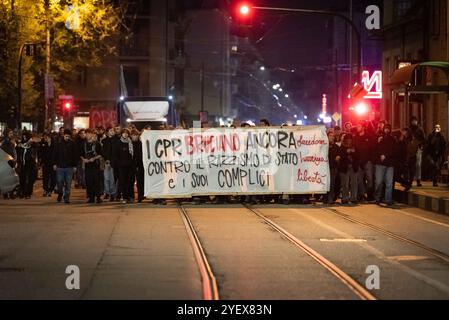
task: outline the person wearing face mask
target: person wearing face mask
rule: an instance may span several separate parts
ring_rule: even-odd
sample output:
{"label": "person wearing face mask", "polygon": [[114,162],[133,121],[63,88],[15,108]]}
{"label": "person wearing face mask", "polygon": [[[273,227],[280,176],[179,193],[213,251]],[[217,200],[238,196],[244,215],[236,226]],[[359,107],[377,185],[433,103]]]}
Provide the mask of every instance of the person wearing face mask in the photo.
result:
{"label": "person wearing face mask", "polygon": [[434,129],[434,130],[429,136],[427,142],[427,150],[428,159],[430,163],[431,167],[431,175],[434,187],[438,187],[438,179],[442,165],[444,161],[444,158],[446,150],[446,141],[444,137],[441,132],[441,127],[438,123]]}
{"label": "person wearing face mask", "polygon": [[57,201],[61,202],[63,198],[65,203],[69,205],[70,201],[71,185],[73,174],[76,173],[76,168],[79,161],[79,148],[72,139],[71,130],[65,129],[64,131],[63,140],[56,144],[53,155],[53,168],[56,172],[58,191],[58,196]]}
{"label": "person wearing face mask", "polygon": [[422,162],[423,151],[425,147],[426,139],[425,133],[419,125],[418,118],[414,116],[411,119],[410,126],[409,128],[413,139],[418,143],[418,148],[417,152],[416,157],[415,176],[410,178],[412,179],[411,184],[413,181],[413,179],[416,179],[418,188],[422,186],[421,182]]}
{"label": "person wearing face mask", "polygon": [[375,199],[377,204],[379,204],[382,198],[383,185],[385,184],[385,191],[384,198],[387,205],[391,206],[393,203],[393,190],[394,170],[394,166],[396,162],[396,157],[397,143],[395,139],[391,134],[391,125],[385,124],[383,131],[383,135],[379,136],[377,142],[375,149],[374,164],[375,162]]}

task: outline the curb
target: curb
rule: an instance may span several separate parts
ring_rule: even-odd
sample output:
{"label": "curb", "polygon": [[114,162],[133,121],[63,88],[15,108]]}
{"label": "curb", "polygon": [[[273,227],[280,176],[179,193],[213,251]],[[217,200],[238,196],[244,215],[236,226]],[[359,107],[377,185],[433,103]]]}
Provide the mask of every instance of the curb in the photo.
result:
{"label": "curb", "polygon": [[419,208],[427,211],[431,211],[440,214],[444,215],[449,216],[449,198],[434,197],[425,195],[417,194],[411,191],[407,192],[400,190],[396,189],[394,192],[394,197],[396,201],[406,204],[410,206]]}

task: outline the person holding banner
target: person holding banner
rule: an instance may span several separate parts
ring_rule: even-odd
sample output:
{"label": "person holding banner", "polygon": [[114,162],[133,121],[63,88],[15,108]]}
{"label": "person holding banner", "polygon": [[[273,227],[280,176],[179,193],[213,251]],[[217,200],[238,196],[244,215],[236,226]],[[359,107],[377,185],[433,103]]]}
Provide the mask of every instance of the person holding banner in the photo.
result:
{"label": "person holding banner", "polygon": [[[133,181],[135,180],[137,184],[138,197],[137,198],[138,203],[142,202],[144,198],[144,172],[143,161],[142,156],[143,158],[142,142],[140,139],[140,133],[136,130],[131,130],[131,137],[133,145],[134,155],[133,159],[134,163],[134,169],[133,167],[134,176]],[[134,198],[134,189],[133,194],[132,198]]]}
{"label": "person holding banner", "polygon": [[114,162],[115,166],[113,167],[118,168],[119,182],[119,189],[122,193],[123,199],[123,204],[129,203],[133,202],[132,198],[133,194],[134,176],[133,168],[134,164],[134,150],[132,141],[130,137],[130,131],[127,129],[123,129],[120,138],[114,146],[113,155]]}
{"label": "person holding banner", "polygon": [[329,155],[330,177],[331,177],[330,182],[330,191],[327,197],[327,204],[334,204],[337,197],[340,191],[336,189],[337,185],[338,171],[338,166],[340,159],[341,161],[341,156],[339,155],[340,151],[340,147],[336,143],[335,136],[333,132],[328,132],[329,146]]}

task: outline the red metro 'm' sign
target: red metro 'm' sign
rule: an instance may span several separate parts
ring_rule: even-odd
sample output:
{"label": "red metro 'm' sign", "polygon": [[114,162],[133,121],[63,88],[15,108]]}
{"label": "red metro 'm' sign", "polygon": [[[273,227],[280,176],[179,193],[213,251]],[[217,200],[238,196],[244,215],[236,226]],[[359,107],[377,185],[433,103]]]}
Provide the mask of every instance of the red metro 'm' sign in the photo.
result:
{"label": "red metro 'm' sign", "polygon": [[370,78],[370,72],[368,71],[363,71],[362,76],[362,82],[365,89],[368,93],[364,98],[367,99],[382,99],[383,96],[382,91],[382,71],[374,71]]}

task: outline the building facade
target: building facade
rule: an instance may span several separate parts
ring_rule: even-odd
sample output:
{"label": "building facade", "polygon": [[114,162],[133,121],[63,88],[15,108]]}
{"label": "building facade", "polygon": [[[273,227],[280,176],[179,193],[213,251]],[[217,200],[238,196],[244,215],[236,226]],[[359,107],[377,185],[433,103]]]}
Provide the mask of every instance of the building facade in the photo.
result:
{"label": "building facade", "polygon": [[[448,23],[449,9],[447,0],[384,0],[384,9],[382,35],[384,43],[383,55],[384,97],[382,107],[382,117],[392,124],[394,128],[400,128],[407,127],[412,116],[417,116],[425,132],[429,134],[436,124],[441,124],[444,136],[448,138],[448,94],[443,92],[430,92],[410,95],[407,107],[404,93],[395,93],[395,86],[391,84],[392,76],[396,70],[406,65],[429,61],[449,61]],[[448,80],[443,72],[433,69],[426,69],[423,73],[415,76],[421,78],[416,81],[424,85],[447,85]]]}
{"label": "building facade", "polygon": [[[115,110],[118,100],[124,93],[120,84],[121,76],[126,84],[127,96],[132,97],[146,96],[157,97],[167,97],[180,90],[182,83],[178,83],[176,74],[179,70],[175,63],[178,51],[183,49],[180,40],[176,38],[178,25],[178,17],[182,15],[182,10],[175,0],[160,1],[135,0],[129,1],[123,29],[117,40],[117,54],[112,56],[106,56],[100,67],[80,68],[75,81],[65,85],[65,93],[74,96],[75,102],[79,107],[78,116],[87,117],[91,108]],[[79,123],[75,122],[75,126],[86,127],[86,121]],[[123,66],[123,74],[120,72]]]}

